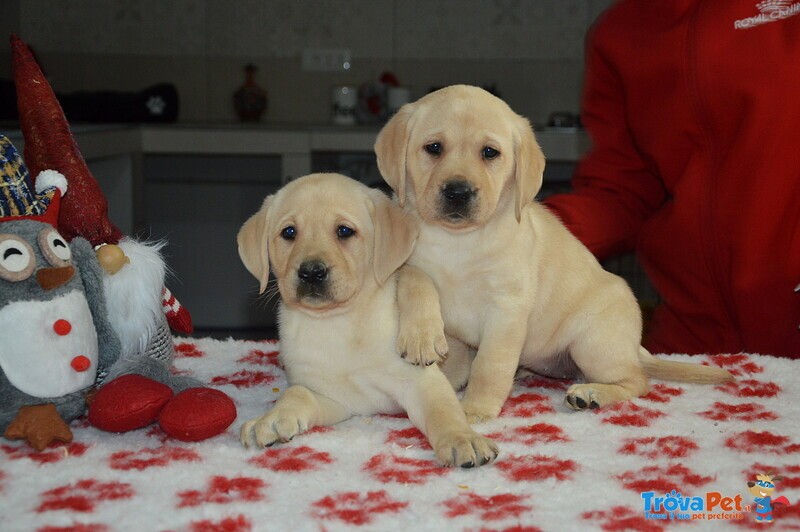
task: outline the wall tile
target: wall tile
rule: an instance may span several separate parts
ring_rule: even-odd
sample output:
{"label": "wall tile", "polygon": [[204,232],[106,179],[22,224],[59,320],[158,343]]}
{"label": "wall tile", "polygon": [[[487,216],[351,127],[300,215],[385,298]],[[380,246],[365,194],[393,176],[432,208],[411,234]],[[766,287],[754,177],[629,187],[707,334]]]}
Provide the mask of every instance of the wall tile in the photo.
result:
{"label": "wall tile", "polygon": [[24,39],[38,50],[45,51],[142,55],[203,55],[206,49],[206,2],[202,0],[125,0],[112,2],[100,0],[27,0],[21,3],[21,32]]}
{"label": "wall tile", "polygon": [[[384,69],[396,72],[402,83],[411,87],[413,99],[426,93],[430,87],[455,83],[494,84],[513,108],[538,123],[544,123],[551,112],[558,110],[577,111],[582,79],[582,55],[585,30],[612,0],[238,0],[234,2],[215,0],[0,0],[24,39],[33,46],[56,91],[139,90],[155,82],[173,82],[181,96],[181,121],[235,121],[230,95],[243,81],[242,67],[250,61],[258,65],[257,82],[269,91],[270,105],[266,122],[327,123],[331,86],[338,84],[358,84],[376,79]],[[347,72],[304,72],[299,59],[304,48],[349,48],[354,55],[353,68]],[[0,42],[0,59],[8,56],[8,42]],[[0,76],[11,75],[8,59],[0,68]]]}
{"label": "wall tile", "polygon": [[595,15],[595,10],[584,0],[439,0],[432,2],[428,0],[408,0],[397,3],[396,22],[396,56],[400,58],[439,59],[537,59],[578,58],[582,56],[583,39],[586,28]]}

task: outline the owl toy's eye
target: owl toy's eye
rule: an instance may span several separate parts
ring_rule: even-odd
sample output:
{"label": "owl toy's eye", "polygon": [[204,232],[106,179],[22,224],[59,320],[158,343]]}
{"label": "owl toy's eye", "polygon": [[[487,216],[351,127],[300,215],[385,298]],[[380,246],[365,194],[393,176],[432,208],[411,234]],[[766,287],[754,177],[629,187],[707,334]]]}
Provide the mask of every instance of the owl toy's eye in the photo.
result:
{"label": "owl toy's eye", "polygon": [[32,247],[25,241],[15,235],[7,234],[0,234],[0,278],[8,281],[15,282],[21,281],[27,279],[33,273],[36,263]]}
{"label": "owl toy's eye", "polygon": [[63,267],[69,265],[71,257],[71,251],[67,243],[65,238],[60,235],[57,231],[51,228],[41,230],[38,236],[38,240],[41,251],[47,260],[55,267]]}

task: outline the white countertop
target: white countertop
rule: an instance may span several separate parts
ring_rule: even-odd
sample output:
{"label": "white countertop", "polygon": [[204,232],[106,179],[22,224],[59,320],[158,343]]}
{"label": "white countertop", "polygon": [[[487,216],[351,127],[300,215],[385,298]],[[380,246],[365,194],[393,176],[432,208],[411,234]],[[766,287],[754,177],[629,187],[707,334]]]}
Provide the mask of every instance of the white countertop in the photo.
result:
{"label": "white countertop", "polygon": [[[76,125],[71,128],[86,160],[129,153],[160,154],[173,153],[274,155],[304,157],[315,151],[371,152],[380,126],[341,126],[319,125],[212,123],[205,124],[177,123],[176,124],[112,125],[86,124]],[[589,139],[583,130],[545,129],[537,132],[537,139],[549,161],[577,161],[588,148]],[[12,139],[19,149],[23,149],[24,143],[19,129],[11,129],[2,132]]]}

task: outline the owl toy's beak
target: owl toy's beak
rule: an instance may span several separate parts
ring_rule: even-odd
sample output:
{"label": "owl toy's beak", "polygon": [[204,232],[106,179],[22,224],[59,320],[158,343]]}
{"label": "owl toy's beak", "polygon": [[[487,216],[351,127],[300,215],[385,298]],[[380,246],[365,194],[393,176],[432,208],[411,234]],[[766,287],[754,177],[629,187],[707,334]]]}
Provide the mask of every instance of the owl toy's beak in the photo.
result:
{"label": "owl toy's beak", "polygon": [[44,290],[51,290],[64,285],[71,279],[75,271],[73,266],[64,266],[66,267],[46,268],[42,268],[36,272],[36,277],[39,284]]}

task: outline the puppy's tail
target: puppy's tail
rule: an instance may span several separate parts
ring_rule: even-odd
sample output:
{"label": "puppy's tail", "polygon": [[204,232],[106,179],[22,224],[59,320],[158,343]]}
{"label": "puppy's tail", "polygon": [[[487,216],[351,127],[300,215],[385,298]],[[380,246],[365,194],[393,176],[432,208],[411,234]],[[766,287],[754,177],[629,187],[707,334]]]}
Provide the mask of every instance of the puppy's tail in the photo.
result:
{"label": "puppy's tail", "polygon": [[653,378],[670,381],[704,384],[714,384],[732,381],[734,377],[731,373],[721,368],[686,362],[664,360],[656,357],[649,353],[643,346],[639,348],[639,360],[648,375]]}

